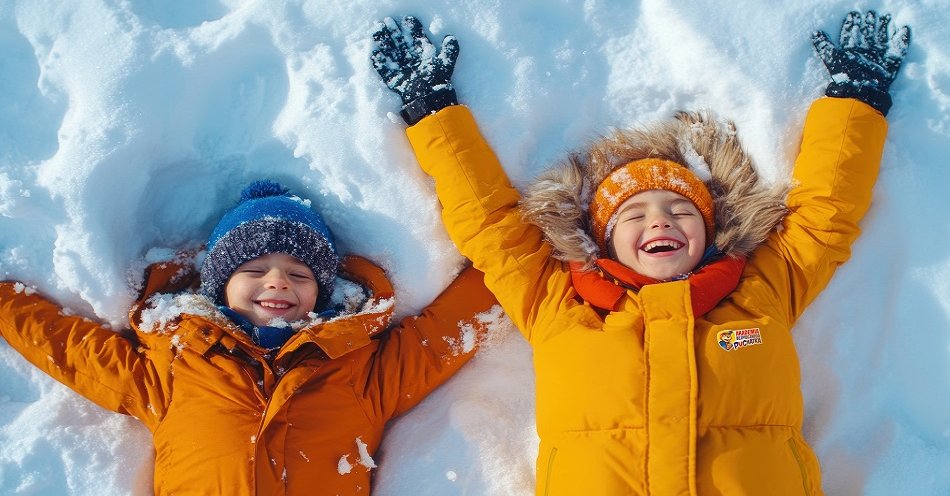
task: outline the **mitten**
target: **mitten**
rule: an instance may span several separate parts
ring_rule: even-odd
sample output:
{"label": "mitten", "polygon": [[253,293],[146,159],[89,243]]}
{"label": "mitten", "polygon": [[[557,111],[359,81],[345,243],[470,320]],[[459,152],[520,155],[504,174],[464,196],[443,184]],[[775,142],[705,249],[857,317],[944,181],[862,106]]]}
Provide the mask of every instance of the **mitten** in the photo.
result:
{"label": "mitten", "polygon": [[910,29],[906,25],[889,36],[890,15],[879,16],[873,11],[869,11],[862,17],[861,12],[850,12],[843,21],[837,48],[821,30],[814,33],[812,39],[818,55],[830,73],[832,82],[825,91],[827,96],[857,99],[873,107],[886,116],[892,104],[889,88],[897,74],[910,43]]}
{"label": "mitten", "polygon": [[413,125],[427,115],[448,106],[457,104],[457,97],[450,81],[459,52],[459,46],[455,37],[446,35],[439,50],[428,39],[420,22],[412,16],[407,16],[403,19],[401,28],[392,18],[386,17],[375,32],[371,59],[374,67],[388,87],[401,97],[403,104],[401,115],[408,125]]}

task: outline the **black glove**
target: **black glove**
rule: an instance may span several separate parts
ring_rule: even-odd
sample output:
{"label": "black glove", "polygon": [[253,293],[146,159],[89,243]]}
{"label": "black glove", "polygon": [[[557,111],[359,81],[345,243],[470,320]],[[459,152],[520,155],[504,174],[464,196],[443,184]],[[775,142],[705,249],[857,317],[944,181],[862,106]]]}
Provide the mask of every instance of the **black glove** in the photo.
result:
{"label": "black glove", "polygon": [[403,104],[401,115],[408,125],[413,125],[426,116],[441,109],[459,103],[450,81],[459,52],[458,42],[454,36],[446,36],[443,40],[441,49],[437,51],[424,32],[421,23],[413,16],[406,16],[402,22],[402,29],[392,18],[386,17],[375,32],[372,55],[373,66],[390,89],[401,96]]}
{"label": "black glove", "polygon": [[832,82],[825,91],[827,96],[857,99],[873,107],[886,116],[892,104],[889,88],[897,74],[910,43],[910,29],[905,25],[889,37],[890,15],[885,14],[879,18],[874,11],[869,11],[862,17],[861,12],[848,13],[842,24],[838,48],[834,45],[823,31],[814,32],[812,39],[817,53],[830,73]]}

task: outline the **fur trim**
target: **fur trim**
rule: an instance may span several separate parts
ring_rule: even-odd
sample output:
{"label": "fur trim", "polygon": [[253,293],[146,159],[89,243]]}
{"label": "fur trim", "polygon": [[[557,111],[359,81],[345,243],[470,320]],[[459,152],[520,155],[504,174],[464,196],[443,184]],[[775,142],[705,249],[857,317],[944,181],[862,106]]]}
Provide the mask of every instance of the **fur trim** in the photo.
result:
{"label": "fur trim", "polygon": [[601,255],[592,235],[588,206],[598,185],[615,169],[635,160],[652,157],[668,160],[684,165],[705,182],[714,200],[716,228],[714,245],[729,256],[747,256],[778,227],[787,211],[785,201],[789,188],[789,182],[772,185],[765,184],[756,172],[751,159],[742,147],[736,135],[735,125],[731,121],[719,122],[707,112],[677,112],[673,118],[659,122],[651,127],[617,130],[593,143],[585,150],[571,154],[564,162],[540,175],[527,189],[520,205],[524,220],[541,228],[554,250],[553,257],[566,262],[582,262],[589,270]]}

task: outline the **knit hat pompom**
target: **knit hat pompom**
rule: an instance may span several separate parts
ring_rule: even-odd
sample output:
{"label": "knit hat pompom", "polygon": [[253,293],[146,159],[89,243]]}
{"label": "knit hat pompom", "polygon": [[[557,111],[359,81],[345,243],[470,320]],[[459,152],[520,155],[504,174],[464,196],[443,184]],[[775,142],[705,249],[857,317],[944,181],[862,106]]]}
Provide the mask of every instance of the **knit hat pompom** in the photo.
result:
{"label": "knit hat pompom", "polygon": [[602,253],[607,253],[607,245],[619,208],[624,202],[638,193],[650,190],[668,190],[687,198],[696,206],[702,216],[705,226],[707,245],[713,242],[715,231],[714,203],[707,186],[692,172],[685,166],[666,160],[655,158],[647,158],[631,162],[612,171],[598,186],[590,203],[589,208],[594,239]]}
{"label": "knit hat pompom", "polygon": [[238,204],[223,215],[212,231],[206,247],[207,255],[201,267],[201,281],[200,292],[218,304],[224,304],[224,288],[231,275],[241,265],[255,258],[272,253],[286,253],[298,259],[310,268],[319,286],[317,308],[322,307],[332,294],[334,281],[340,264],[332,234],[320,214],[310,208],[310,201],[291,194],[290,190],[273,181],[263,180],[251,183],[242,192]]}

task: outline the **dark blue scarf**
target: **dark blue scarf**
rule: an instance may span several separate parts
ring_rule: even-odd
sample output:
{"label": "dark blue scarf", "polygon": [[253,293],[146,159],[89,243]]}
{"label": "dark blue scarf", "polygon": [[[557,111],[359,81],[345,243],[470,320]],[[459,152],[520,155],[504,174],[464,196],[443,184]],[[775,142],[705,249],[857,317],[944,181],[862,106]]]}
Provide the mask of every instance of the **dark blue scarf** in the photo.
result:
{"label": "dark blue scarf", "polygon": [[[222,305],[218,307],[226,316],[252,338],[253,341],[260,346],[269,350],[277,349],[287,342],[297,331],[289,325],[281,326],[256,326],[248,319],[231,308]],[[319,317],[325,319],[330,318],[338,314],[342,307],[338,306],[334,306],[323,311],[318,314]]]}

